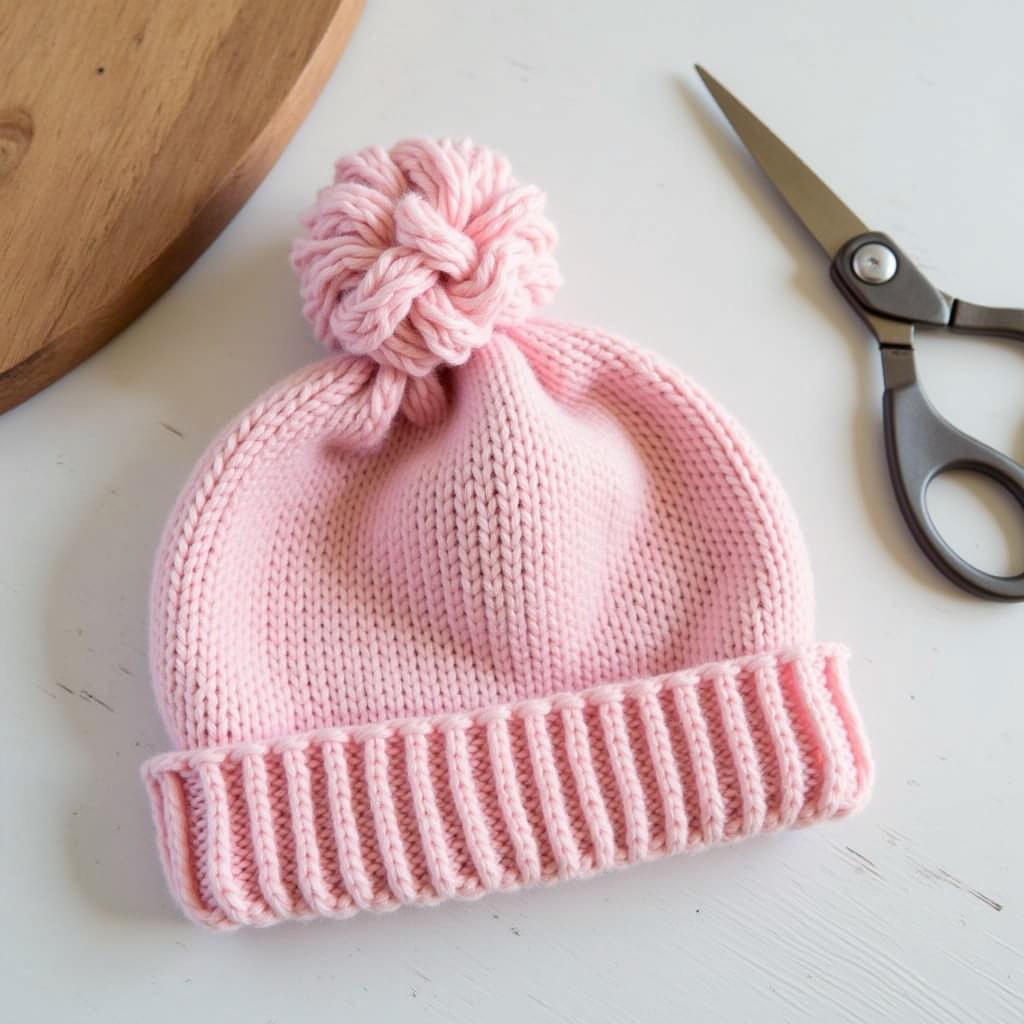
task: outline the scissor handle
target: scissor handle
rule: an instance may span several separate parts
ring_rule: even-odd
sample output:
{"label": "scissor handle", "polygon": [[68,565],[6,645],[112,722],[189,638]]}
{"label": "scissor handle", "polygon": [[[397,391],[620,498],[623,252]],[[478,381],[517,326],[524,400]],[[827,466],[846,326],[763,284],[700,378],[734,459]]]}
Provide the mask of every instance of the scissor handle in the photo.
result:
{"label": "scissor handle", "polygon": [[1024,341],[1024,309],[1000,308],[974,304],[961,300],[954,300],[949,325],[955,331],[997,335],[1010,339]]}
{"label": "scissor handle", "polygon": [[885,389],[883,400],[886,451],[892,481],[901,511],[918,544],[938,569],[952,581],[972,594],[996,600],[1011,601],[1024,600],[1024,573],[1009,577],[996,576],[980,570],[959,556],[946,542],[936,528],[927,509],[926,495],[930,482],[942,472],[959,469],[983,474],[1004,487],[1020,506],[1024,516],[1024,468],[1012,459],[957,429],[934,409],[918,383],[912,348],[888,346],[882,349]]}

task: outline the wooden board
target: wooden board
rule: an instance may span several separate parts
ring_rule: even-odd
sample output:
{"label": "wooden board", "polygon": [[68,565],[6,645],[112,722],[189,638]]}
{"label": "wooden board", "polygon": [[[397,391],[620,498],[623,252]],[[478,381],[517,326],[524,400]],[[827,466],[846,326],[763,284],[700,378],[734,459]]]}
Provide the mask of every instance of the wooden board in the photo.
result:
{"label": "wooden board", "polygon": [[272,165],[325,82],[358,19],[363,0],[66,0],[15,0],[4,5],[0,25],[0,343],[0,412],[26,399],[98,349],[166,290],[227,224]]}

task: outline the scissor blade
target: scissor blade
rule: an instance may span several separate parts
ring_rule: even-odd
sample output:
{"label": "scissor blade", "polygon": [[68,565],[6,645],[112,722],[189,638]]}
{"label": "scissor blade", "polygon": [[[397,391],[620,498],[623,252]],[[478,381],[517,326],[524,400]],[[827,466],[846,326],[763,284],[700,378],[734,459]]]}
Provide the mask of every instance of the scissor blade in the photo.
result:
{"label": "scissor blade", "polygon": [[788,147],[700,65],[695,65],[698,74],[742,141],[783,197],[832,260],[846,242],[869,229]]}

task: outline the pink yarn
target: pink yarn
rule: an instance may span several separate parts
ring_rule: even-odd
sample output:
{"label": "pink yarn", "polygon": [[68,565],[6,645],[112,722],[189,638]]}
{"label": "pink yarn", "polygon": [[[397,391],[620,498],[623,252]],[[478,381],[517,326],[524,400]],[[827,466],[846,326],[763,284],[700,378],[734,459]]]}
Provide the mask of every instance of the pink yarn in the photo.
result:
{"label": "pink yarn", "polygon": [[416,142],[342,161],[295,251],[308,317],[334,354],[273,390],[236,421],[203,458],[171,517],[155,567],[151,646],[154,683],[175,749],[143,767],[170,889],[195,921],[217,928],[428,903],[570,878],[849,813],[866,798],[872,773],[864,734],[847,688],[844,649],[814,641],[810,571],[787,498],[743,432],[703,391],[660,361],[600,332],[528,316],[555,286],[552,228],[540,217],[541,193],[513,184],[504,161],[468,143]]}
{"label": "pink yarn", "polygon": [[337,161],[334,183],[321,191],[316,205],[305,221],[310,235],[294,245],[293,264],[299,275],[304,312],[322,343],[329,349],[369,358],[382,367],[377,386],[400,391],[413,378],[405,409],[418,423],[437,418],[444,410],[444,395],[434,371],[441,365],[459,366],[489,340],[494,325],[520,322],[549,300],[561,281],[552,253],[557,236],[553,225],[543,216],[544,194],[536,187],[517,184],[504,157],[468,141],[417,139],[403,142],[386,152],[376,146]]}

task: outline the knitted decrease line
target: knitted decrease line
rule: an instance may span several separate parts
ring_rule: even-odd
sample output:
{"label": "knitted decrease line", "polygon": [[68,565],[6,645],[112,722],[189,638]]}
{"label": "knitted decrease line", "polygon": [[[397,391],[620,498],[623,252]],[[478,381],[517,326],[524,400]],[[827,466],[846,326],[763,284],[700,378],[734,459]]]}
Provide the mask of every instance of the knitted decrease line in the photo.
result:
{"label": "knitted decrease line", "polygon": [[383,427],[400,410],[417,425],[438,421],[448,402],[435,370],[442,366],[459,366],[490,339],[493,328],[523,321],[552,297],[561,280],[553,254],[557,231],[543,213],[545,198],[541,189],[516,182],[504,157],[470,141],[414,139],[400,143],[388,151],[373,146],[336,162],[334,183],[322,190],[312,211],[303,219],[309,235],[295,242],[291,260],[299,276],[304,314],[326,348],[377,364],[372,384]]}

